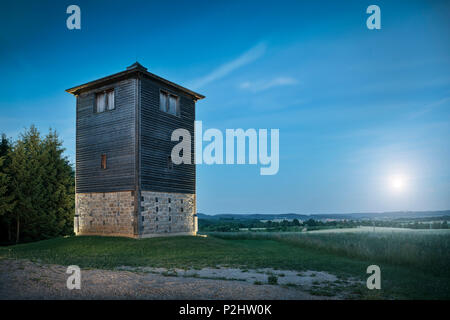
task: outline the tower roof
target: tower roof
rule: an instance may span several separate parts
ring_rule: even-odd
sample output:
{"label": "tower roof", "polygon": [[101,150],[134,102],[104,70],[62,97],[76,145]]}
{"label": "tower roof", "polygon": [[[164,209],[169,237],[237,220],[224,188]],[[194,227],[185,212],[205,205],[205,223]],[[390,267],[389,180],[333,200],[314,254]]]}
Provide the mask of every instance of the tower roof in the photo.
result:
{"label": "tower roof", "polygon": [[200,100],[206,97],[202,95],[172,82],[147,71],[148,70],[137,61],[126,68],[126,70],[93,81],[67,89],[66,92],[77,95],[84,91],[123,79],[127,78],[137,73],[139,73],[158,82],[160,82],[168,86],[181,91],[191,96],[196,100]]}
{"label": "tower roof", "polygon": [[136,61],[135,63],[131,65],[126,68],[127,70],[138,69],[142,70],[147,71],[147,68],[146,68],[140,64],[140,63]]}

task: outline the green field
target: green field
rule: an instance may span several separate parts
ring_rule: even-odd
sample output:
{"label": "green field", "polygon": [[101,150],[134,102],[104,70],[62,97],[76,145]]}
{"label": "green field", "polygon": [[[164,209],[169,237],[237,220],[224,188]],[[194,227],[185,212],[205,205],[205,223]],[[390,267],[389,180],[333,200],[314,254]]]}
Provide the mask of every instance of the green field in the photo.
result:
{"label": "green field", "polygon": [[95,268],[112,269],[122,266],[140,266],[188,269],[205,267],[272,268],[281,270],[312,271],[325,271],[336,275],[344,281],[350,277],[359,279],[365,283],[367,265],[376,264],[380,266],[382,275],[382,290],[368,290],[363,286],[350,288],[360,298],[403,299],[450,299],[450,232],[375,232],[283,233],[244,232],[211,234],[207,237],[175,237],[144,239],[138,240],[113,237],[73,237],[61,238],[0,248],[0,258],[28,259],[44,263],[67,265],[78,265],[82,268]]}

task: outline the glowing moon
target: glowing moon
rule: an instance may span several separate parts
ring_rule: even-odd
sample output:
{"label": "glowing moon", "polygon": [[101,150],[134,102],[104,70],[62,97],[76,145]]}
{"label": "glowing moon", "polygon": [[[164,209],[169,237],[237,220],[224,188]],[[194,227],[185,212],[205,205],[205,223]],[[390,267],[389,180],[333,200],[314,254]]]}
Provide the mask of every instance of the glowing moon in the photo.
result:
{"label": "glowing moon", "polygon": [[405,179],[404,177],[399,175],[394,175],[396,176],[392,176],[390,180],[390,185],[393,190],[398,191],[402,191],[405,187]]}

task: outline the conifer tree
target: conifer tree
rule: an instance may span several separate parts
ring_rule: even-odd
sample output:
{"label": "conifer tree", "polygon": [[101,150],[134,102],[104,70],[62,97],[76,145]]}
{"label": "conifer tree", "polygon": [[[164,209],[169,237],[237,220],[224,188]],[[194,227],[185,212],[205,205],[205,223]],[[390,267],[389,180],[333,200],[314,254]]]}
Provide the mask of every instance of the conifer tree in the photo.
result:
{"label": "conifer tree", "polygon": [[41,199],[43,190],[42,179],[42,175],[40,167],[41,150],[40,145],[40,134],[34,126],[31,126],[29,130],[25,131],[16,142],[11,153],[11,162],[9,170],[12,178],[11,183],[16,200],[15,214],[16,230],[16,243],[19,242],[21,235],[27,240],[34,238],[36,231],[35,230],[38,226],[38,218],[40,210],[42,204]]}
{"label": "conifer tree", "polygon": [[73,170],[66,157],[63,156],[64,149],[55,130],[50,130],[48,134],[43,141],[43,166],[45,178],[44,180],[45,194],[45,199],[44,204],[46,214],[45,228],[42,232],[50,237],[54,236],[72,234],[73,230],[74,206],[74,177]]}
{"label": "conifer tree", "polygon": [[42,138],[35,126],[31,127],[23,133],[15,143],[10,154],[10,162],[8,170],[10,177],[9,183],[13,191],[15,203],[13,214],[13,218],[15,222],[16,242],[20,240],[29,241],[33,240],[46,239],[57,236],[73,234],[74,198],[74,177],[73,170],[63,152],[62,144],[55,131],[50,130],[47,136]]}
{"label": "conifer tree", "polygon": [[15,202],[14,201],[14,196],[11,189],[10,184],[11,179],[7,171],[10,161],[9,154],[11,147],[10,143],[5,134],[2,134],[0,146],[0,229],[2,233],[2,238],[1,236],[0,241],[6,241],[10,242],[12,237],[11,226],[12,220],[11,214],[12,214]]}

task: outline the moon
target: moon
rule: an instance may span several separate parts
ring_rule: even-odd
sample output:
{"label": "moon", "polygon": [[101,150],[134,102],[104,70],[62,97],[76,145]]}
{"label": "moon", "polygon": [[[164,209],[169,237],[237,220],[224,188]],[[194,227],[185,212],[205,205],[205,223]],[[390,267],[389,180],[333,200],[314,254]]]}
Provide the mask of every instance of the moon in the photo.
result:
{"label": "moon", "polygon": [[390,178],[390,188],[397,192],[403,191],[405,188],[405,179],[403,176],[399,175],[395,175]]}

